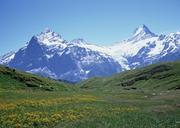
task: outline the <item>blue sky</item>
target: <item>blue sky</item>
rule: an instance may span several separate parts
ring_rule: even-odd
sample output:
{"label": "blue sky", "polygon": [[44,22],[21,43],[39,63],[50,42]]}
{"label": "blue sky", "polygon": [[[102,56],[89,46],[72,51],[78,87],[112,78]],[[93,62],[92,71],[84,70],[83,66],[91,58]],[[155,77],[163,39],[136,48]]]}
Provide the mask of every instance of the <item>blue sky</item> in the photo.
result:
{"label": "blue sky", "polygon": [[48,27],[62,35],[64,39],[71,40],[77,38],[83,38],[89,42],[103,45],[107,45],[119,40],[125,39],[131,36],[134,29],[142,24],[146,24],[153,32],[158,34],[163,33],[175,32],[180,30],[180,0],[0,0],[0,55],[1,55],[11,50],[17,50],[28,42],[33,35],[39,33],[44,30],[44,28]]}

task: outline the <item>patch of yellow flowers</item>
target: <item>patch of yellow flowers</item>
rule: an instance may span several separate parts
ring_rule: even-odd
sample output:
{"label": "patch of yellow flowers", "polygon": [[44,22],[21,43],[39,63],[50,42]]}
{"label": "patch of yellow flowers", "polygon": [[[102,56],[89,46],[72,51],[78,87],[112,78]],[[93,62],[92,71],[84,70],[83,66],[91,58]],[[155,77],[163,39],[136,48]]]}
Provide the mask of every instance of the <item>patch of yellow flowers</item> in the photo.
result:
{"label": "patch of yellow flowers", "polygon": [[[24,128],[39,127],[47,128],[52,127],[58,124],[58,123],[69,122],[75,122],[85,118],[97,116],[95,117],[98,117],[108,116],[108,114],[119,114],[123,112],[131,112],[139,110],[135,107],[111,107],[113,106],[104,107],[107,109],[102,109],[97,107],[90,104],[88,104],[94,102],[98,101],[102,101],[101,100],[93,96],[83,95],[75,95],[77,96],[66,97],[62,97],[53,99],[41,100],[35,100],[27,99],[12,103],[0,103],[0,127]],[[88,103],[85,107],[85,105],[80,106],[77,108],[70,105],[72,109],[60,109],[52,111],[46,112],[48,111],[41,109],[44,107],[53,107],[57,105],[62,105],[71,104],[71,102],[74,106],[76,103]]]}
{"label": "patch of yellow flowers", "polygon": [[13,114],[5,115],[2,117],[0,117],[0,124],[5,127],[15,127],[19,128],[24,127],[48,127],[55,126],[57,123],[62,122],[72,122],[77,121],[81,119],[82,119],[83,115],[82,114],[72,110],[68,110],[68,111],[57,112],[53,113],[41,112],[35,112],[17,113]]}
{"label": "patch of yellow flowers", "polygon": [[18,106],[16,104],[10,103],[0,103],[0,110],[11,110],[16,108]]}
{"label": "patch of yellow flowers", "polygon": [[[42,108],[47,107],[52,107],[57,105],[72,104],[88,102],[88,103],[97,101],[98,100],[97,98],[93,96],[83,95],[78,95],[74,96],[69,96],[51,99],[43,100],[45,99],[39,100],[31,99],[27,99],[10,103],[0,103],[0,125],[3,127],[15,127],[19,128],[24,127],[50,127],[55,125],[56,123],[64,121],[76,121],[82,118],[83,117],[82,113],[77,111],[78,110],[64,110],[52,112],[39,112],[38,110],[42,111]],[[27,112],[30,111],[32,112]]]}
{"label": "patch of yellow flowers", "polygon": [[0,110],[10,110],[15,109],[19,107],[35,107],[46,106],[50,106],[60,104],[68,104],[72,103],[87,102],[94,102],[98,100],[96,97],[84,95],[76,95],[78,96],[64,97],[52,99],[42,100],[34,100],[30,99],[26,100],[22,100],[15,103],[0,103]]}

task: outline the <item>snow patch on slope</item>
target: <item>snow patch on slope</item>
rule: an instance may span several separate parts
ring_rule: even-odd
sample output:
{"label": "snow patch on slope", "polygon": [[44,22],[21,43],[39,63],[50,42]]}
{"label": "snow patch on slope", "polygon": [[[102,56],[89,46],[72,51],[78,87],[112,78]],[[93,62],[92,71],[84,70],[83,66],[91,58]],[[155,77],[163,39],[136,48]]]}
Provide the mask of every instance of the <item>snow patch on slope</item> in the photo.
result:
{"label": "snow patch on slope", "polygon": [[0,56],[0,64],[7,64],[14,58],[15,54],[15,52],[10,52],[2,56]]}

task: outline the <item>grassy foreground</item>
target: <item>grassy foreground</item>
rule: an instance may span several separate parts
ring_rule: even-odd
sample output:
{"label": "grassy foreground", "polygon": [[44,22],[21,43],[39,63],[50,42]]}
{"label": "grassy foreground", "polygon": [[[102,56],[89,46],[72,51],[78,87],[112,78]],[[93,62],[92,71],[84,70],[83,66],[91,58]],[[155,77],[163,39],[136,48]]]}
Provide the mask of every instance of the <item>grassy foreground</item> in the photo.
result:
{"label": "grassy foreground", "polygon": [[[123,73],[109,78],[97,78],[91,79],[74,86],[60,82],[42,78],[37,76],[2,67],[0,69],[0,128],[53,128],[51,127],[60,128],[180,128],[180,93],[179,88],[180,84],[179,80],[180,76],[179,72],[180,62],[172,63],[163,64],[163,69],[160,65],[155,65],[145,68]],[[159,71],[156,67],[161,67]]]}

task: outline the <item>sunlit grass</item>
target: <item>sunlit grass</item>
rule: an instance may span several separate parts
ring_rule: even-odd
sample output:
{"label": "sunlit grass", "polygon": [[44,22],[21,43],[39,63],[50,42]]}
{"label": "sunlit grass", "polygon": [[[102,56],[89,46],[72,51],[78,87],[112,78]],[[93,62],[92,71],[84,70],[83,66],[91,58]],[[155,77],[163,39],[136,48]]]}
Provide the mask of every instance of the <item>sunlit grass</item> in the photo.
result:
{"label": "sunlit grass", "polygon": [[[24,100],[18,101],[11,103],[0,103],[0,121],[1,127],[50,127],[55,126],[58,124],[68,123],[77,122],[83,119],[91,118],[93,117],[100,118],[105,116],[112,115],[120,114],[126,112],[131,112],[138,111],[138,107],[131,107],[111,106],[110,104],[106,104],[101,98],[98,98],[94,96],[86,95],[73,95],[71,96],[65,96],[52,99],[43,99],[39,100],[31,99],[33,100],[27,99],[29,100],[25,99]],[[104,106],[96,106],[97,102],[104,104]]]}

